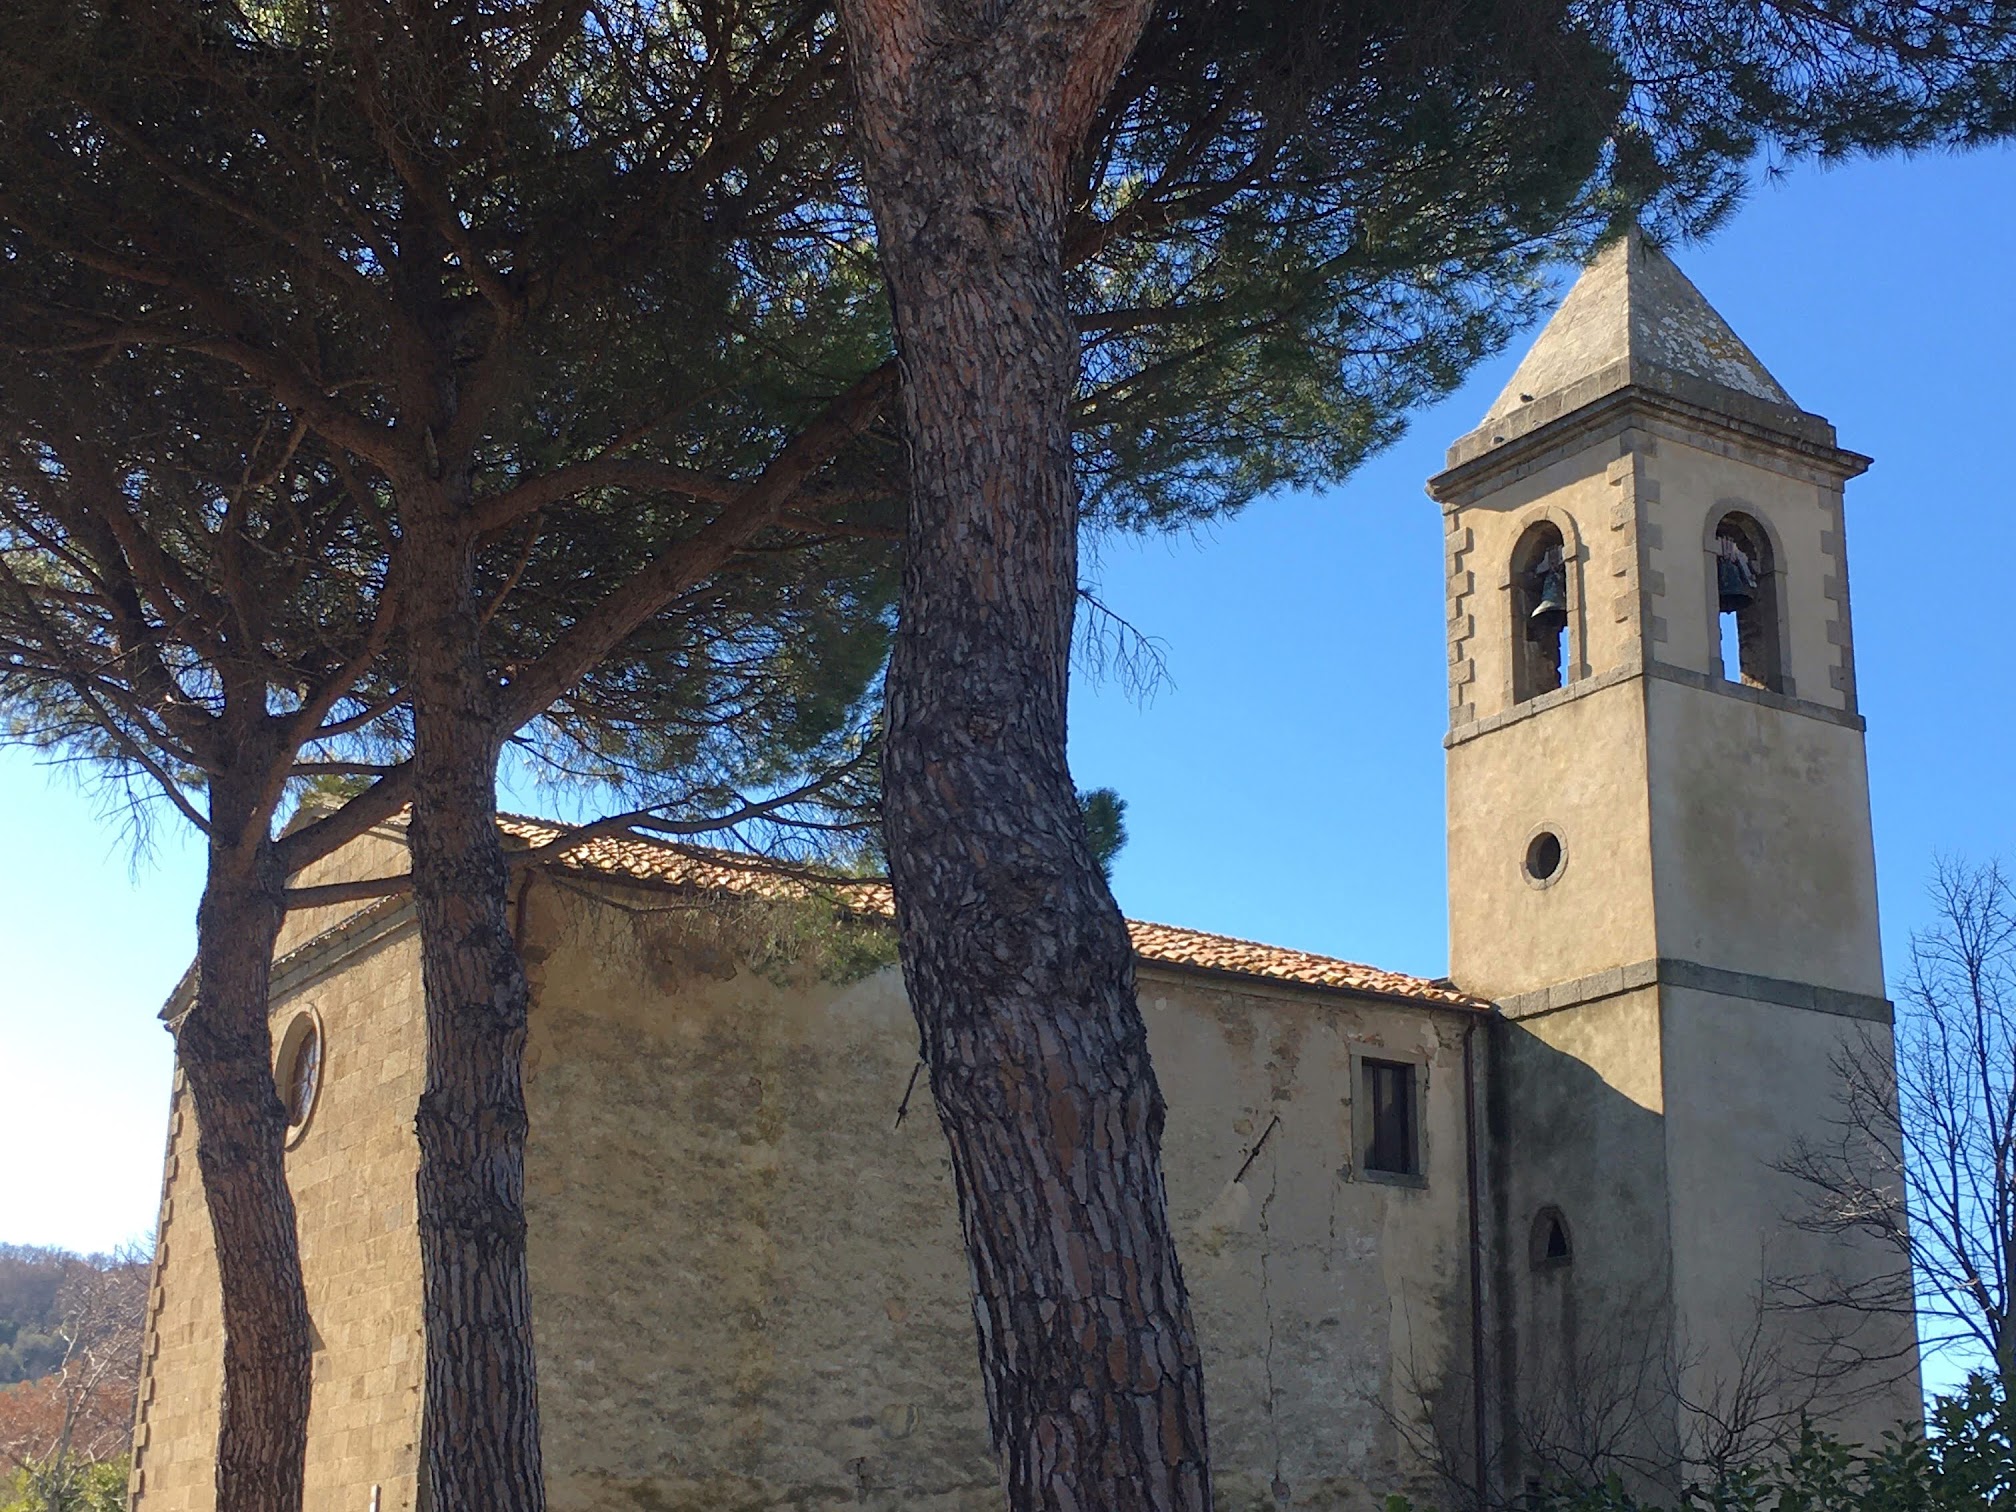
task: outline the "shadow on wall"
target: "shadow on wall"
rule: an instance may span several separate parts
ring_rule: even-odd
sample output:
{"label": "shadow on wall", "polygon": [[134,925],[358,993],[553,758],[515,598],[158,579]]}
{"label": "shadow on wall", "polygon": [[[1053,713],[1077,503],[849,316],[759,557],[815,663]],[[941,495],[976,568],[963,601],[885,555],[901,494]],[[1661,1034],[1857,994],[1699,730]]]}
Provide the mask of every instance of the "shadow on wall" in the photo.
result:
{"label": "shadow on wall", "polygon": [[[527,1202],[549,1498],[557,1512],[788,1507],[830,1502],[881,1512],[979,1512],[1000,1506],[977,1363],[967,1264],[943,1139],[925,1086],[911,1087],[918,1041],[898,974],[740,971],[736,929],[693,908],[625,906],[542,885],[530,893],[527,952],[536,988],[527,1053]],[[1222,1505],[1362,1511],[1406,1474],[1385,1416],[1398,1310],[1411,1303],[1424,1354],[1468,1357],[1462,1098],[1465,1016],[1157,976],[1143,993],[1155,1063],[1170,1103],[1163,1158],[1206,1366]],[[1357,1172],[1352,1089],[1368,1061],[1415,1068],[1424,1174],[1375,1182]]]}
{"label": "shadow on wall", "polygon": [[[1907,1368],[1893,1352],[1867,1348],[1857,1323],[1789,1302],[1774,1277],[1767,1235],[1727,1235],[1731,1246],[1756,1241],[1755,1283],[1708,1318],[1688,1318],[1676,1307],[1664,1116],[1614,1087],[1590,1063],[1547,1042],[1544,1022],[1499,1021],[1494,1032],[1494,1074],[1487,1086],[1488,1365],[1481,1393],[1473,1379],[1444,1377],[1427,1389],[1400,1382],[1419,1407],[1413,1421],[1395,1424],[1444,1481],[1450,1506],[1477,1507],[1477,1413],[1484,1414],[1487,1507],[1515,1507],[1539,1485],[1595,1485],[1616,1474],[1636,1496],[1672,1498],[1683,1485],[1756,1460],[1794,1439],[1805,1420],[1828,1421],[1893,1391]],[[1650,1005],[1618,1002],[1619,1021]],[[1756,1180],[1773,1179],[1759,1163]]]}

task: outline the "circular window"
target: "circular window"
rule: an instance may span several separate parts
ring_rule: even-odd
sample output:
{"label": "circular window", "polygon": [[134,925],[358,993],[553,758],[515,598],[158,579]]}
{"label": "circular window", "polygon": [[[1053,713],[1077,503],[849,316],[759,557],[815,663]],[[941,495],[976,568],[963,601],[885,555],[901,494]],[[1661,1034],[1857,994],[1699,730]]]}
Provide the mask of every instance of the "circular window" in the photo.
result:
{"label": "circular window", "polygon": [[324,1048],[322,1026],[313,1008],[295,1015],[283,1033],[275,1066],[275,1081],[286,1115],[288,1130],[287,1141],[290,1146],[301,1138],[313,1113],[320,1088]]}
{"label": "circular window", "polygon": [[1537,885],[1547,885],[1561,874],[1565,860],[1565,851],[1559,835],[1550,829],[1540,829],[1530,839],[1524,856],[1524,871],[1529,881]]}

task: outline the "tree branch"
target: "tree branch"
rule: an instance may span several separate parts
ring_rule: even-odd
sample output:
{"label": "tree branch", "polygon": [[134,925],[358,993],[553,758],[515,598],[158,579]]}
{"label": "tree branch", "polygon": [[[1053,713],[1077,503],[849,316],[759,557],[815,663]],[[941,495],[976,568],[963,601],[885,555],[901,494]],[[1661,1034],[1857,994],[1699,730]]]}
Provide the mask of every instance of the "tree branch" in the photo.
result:
{"label": "tree branch", "polygon": [[894,362],[888,362],[860,379],[813,422],[802,429],[764,471],[714,519],[612,590],[503,690],[504,727],[515,730],[546,709],[586,672],[680,593],[717,571],[735,552],[775,524],[805,484],[878,418],[897,381]]}

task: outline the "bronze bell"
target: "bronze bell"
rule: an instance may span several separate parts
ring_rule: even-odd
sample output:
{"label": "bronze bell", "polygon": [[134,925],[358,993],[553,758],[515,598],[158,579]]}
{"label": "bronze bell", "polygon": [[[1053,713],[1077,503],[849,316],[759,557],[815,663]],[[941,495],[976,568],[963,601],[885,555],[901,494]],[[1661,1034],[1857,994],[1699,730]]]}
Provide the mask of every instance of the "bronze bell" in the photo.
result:
{"label": "bronze bell", "polygon": [[1758,579],[1754,566],[1740,544],[1726,535],[1718,539],[1717,577],[1719,609],[1724,613],[1740,612],[1754,603],[1757,596]]}
{"label": "bronze bell", "polygon": [[1565,628],[1568,616],[1565,569],[1562,554],[1558,548],[1550,548],[1531,569],[1531,586],[1535,602],[1528,618],[1528,635],[1537,639],[1558,634]]}

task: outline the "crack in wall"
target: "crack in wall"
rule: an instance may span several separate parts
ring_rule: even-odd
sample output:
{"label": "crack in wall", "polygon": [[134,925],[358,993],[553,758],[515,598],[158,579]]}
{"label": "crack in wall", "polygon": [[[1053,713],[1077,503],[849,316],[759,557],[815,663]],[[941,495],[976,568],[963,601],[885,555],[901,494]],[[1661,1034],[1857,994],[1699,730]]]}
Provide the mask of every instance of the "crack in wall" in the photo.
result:
{"label": "crack in wall", "polygon": [[1269,1214],[1278,1193],[1280,1158],[1277,1152],[1269,1161],[1269,1184],[1258,1213],[1260,1289],[1265,1341],[1262,1357],[1267,1418],[1272,1448],[1273,1479],[1271,1488],[1277,1502],[1286,1503],[1289,1489],[1283,1477],[1283,1449],[1277,1408],[1279,1393],[1274,1370],[1274,1361],[1277,1333],[1271,1290],[1270,1262],[1271,1254]]}

